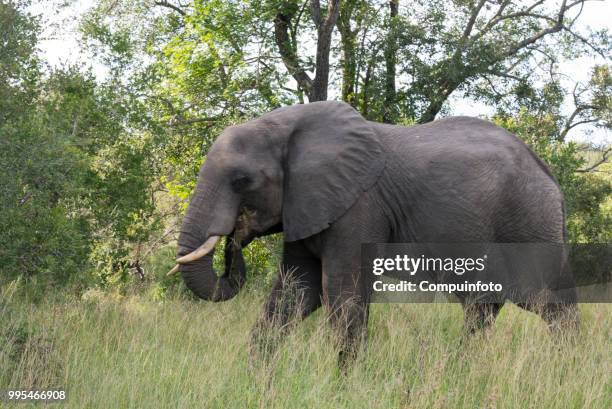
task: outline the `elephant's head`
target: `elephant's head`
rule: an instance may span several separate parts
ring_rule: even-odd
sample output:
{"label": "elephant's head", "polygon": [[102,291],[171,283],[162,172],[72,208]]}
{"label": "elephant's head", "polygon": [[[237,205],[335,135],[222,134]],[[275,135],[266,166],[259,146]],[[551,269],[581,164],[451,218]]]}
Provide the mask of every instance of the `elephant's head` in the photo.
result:
{"label": "elephant's head", "polygon": [[[206,300],[220,301],[229,299],[236,295],[245,280],[245,269],[240,248],[256,237],[282,225],[285,241],[299,240],[315,234],[325,229],[350,208],[362,192],[373,185],[384,169],[385,158],[377,137],[368,123],[351,107],[344,103],[330,101],[281,108],[244,124],[227,128],[213,144],[200,171],[197,186],[188,208],[179,239],[177,267],[189,288],[198,296]],[[212,255],[216,244],[221,236],[233,236],[226,244],[225,274],[218,276],[212,268]]]}

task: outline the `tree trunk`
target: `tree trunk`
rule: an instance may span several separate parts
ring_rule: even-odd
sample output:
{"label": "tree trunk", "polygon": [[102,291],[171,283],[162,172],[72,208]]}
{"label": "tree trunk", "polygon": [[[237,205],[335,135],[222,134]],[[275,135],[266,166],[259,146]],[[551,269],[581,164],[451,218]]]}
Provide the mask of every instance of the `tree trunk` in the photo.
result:
{"label": "tree trunk", "polygon": [[354,2],[347,2],[340,11],[337,23],[338,30],[340,34],[342,47],[342,58],[341,62],[342,68],[342,88],[341,90],[342,100],[356,107],[356,70],[357,70],[355,58],[357,33],[358,30],[351,30],[351,20],[354,8]]}
{"label": "tree trunk", "polygon": [[[324,21],[319,20],[318,29],[317,49],[316,58],[316,70],[312,88],[309,97],[309,102],[319,101],[323,101],[327,99],[328,84],[329,78],[329,57],[332,33],[338,17],[340,9],[340,0],[328,0],[328,6],[327,15]],[[311,2],[313,8],[318,6],[318,1]]]}
{"label": "tree trunk", "polygon": [[396,81],[397,27],[397,21],[399,0],[389,0],[389,25],[384,54],[386,67],[385,84],[385,102],[383,110],[383,122],[388,123],[394,123],[397,119],[396,94],[395,79]]}
{"label": "tree trunk", "polygon": [[[284,12],[277,14],[274,21],[275,29],[275,40],[284,64],[289,72],[297,82],[299,87],[307,93],[310,102],[327,100],[327,91],[329,79],[329,57],[332,33],[340,11],[340,0],[328,0],[326,19],[322,19],[319,0],[310,0],[313,21],[317,29],[317,43],[315,73],[315,78],[311,79],[304,69],[300,66],[296,48],[292,43],[288,32],[297,8],[288,3],[280,6]],[[298,28],[294,27],[294,31]]]}

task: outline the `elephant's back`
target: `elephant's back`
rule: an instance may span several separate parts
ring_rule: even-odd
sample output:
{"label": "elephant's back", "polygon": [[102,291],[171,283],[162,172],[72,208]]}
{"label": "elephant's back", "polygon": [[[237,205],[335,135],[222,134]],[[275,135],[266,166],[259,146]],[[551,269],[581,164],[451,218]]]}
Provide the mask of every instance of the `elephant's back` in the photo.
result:
{"label": "elephant's back", "polygon": [[518,148],[524,145],[520,139],[504,129],[489,121],[473,117],[461,116],[443,118],[429,123],[410,126],[393,125],[370,122],[371,126],[375,129],[380,138],[382,143],[391,149],[415,149],[422,145],[430,149],[437,146],[441,148],[448,147],[463,147],[476,151],[484,146],[493,146],[511,148]]}
{"label": "elephant's back", "polygon": [[548,167],[520,138],[491,122],[477,118],[464,116],[445,118],[428,123],[409,127],[372,123],[380,138],[381,143],[392,161],[408,162],[414,167],[430,168],[445,161],[458,170],[463,166],[472,166],[478,163],[487,162],[495,165],[500,170],[504,168],[513,173],[528,173],[532,176],[539,175],[556,182]]}
{"label": "elephant's back", "polygon": [[[563,197],[558,184],[545,164],[516,136],[490,122],[471,117],[452,117],[413,127],[373,124],[387,155],[387,169],[381,184],[392,186],[400,197],[395,201],[402,204],[392,212],[404,214],[407,223],[428,226],[431,235],[415,239],[439,240],[562,241],[564,233],[564,212]],[[437,223],[432,219],[441,216],[445,223]],[[466,231],[465,225],[473,226],[474,231]]]}

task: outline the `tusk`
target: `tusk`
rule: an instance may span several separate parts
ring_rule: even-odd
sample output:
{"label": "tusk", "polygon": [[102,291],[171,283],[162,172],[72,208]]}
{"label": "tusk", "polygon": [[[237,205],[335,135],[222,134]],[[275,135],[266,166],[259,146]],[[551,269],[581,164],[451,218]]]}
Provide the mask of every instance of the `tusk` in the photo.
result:
{"label": "tusk", "polygon": [[167,274],[167,276],[170,276],[174,274],[179,270],[180,264],[176,264]]}
{"label": "tusk", "polygon": [[220,238],[220,236],[210,236],[202,245],[192,252],[184,256],[177,259],[177,263],[183,264],[198,260],[206,255],[212,251]]}

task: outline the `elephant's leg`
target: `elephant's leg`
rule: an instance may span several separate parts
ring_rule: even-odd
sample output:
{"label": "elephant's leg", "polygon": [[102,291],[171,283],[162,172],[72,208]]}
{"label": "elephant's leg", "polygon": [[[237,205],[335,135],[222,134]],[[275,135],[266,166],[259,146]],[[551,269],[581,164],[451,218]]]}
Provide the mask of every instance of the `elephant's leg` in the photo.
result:
{"label": "elephant's leg", "polygon": [[517,305],[524,309],[538,314],[546,323],[552,333],[559,334],[566,330],[573,331],[579,329],[580,319],[580,314],[576,304],[577,296],[575,288],[573,283],[561,292],[550,291],[548,292],[542,292],[541,298],[536,298],[537,301],[517,303]]}
{"label": "elephant's leg", "polygon": [[323,302],[328,312],[330,321],[339,336],[339,365],[344,372],[354,359],[361,346],[366,343],[369,312],[369,303],[372,290],[372,275],[361,271],[361,243],[388,243],[391,234],[387,215],[380,209],[380,198],[372,193],[367,193],[335,223],[323,234],[312,242],[314,247],[318,245],[322,263],[322,280]]}
{"label": "elephant's leg", "polygon": [[517,305],[524,309],[535,313],[541,316],[546,323],[550,331],[555,334],[559,334],[564,330],[575,331],[579,329],[580,319],[580,314],[575,303],[519,303]]}
{"label": "elephant's leg", "polygon": [[323,301],[328,311],[330,321],[338,336],[339,348],[339,366],[344,371],[355,358],[359,349],[366,341],[369,310],[368,296],[359,273],[344,273],[340,271],[331,271],[324,268],[323,281]]}
{"label": "elephant's leg", "polygon": [[463,306],[465,317],[465,329],[467,333],[472,334],[477,333],[475,332],[489,328],[493,324],[503,305],[502,303],[464,303]]}
{"label": "elephant's leg", "polygon": [[256,354],[268,356],[273,352],[294,323],[305,318],[321,306],[321,263],[319,259],[311,255],[305,247],[299,242],[285,243],[282,262],[278,276],[271,292],[265,304],[263,313],[253,329],[251,337],[251,350]]}

